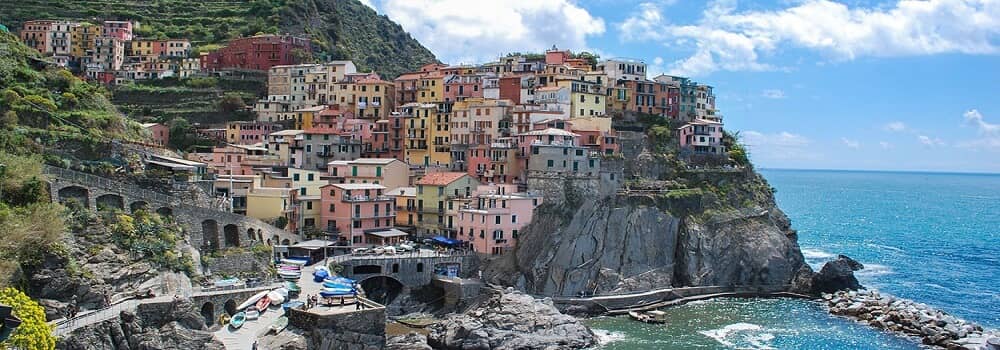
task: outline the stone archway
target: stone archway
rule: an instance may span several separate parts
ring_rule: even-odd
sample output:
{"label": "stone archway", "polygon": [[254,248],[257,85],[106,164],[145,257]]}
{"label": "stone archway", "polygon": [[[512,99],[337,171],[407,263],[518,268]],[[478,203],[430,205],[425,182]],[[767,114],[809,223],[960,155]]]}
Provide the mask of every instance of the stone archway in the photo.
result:
{"label": "stone archway", "polygon": [[249,241],[255,241],[256,239],[256,234],[253,228],[248,228],[247,231],[247,237]]}
{"label": "stone archway", "polygon": [[215,309],[214,306],[211,302],[207,302],[202,305],[200,312],[201,316],[204,318],[206,326],[211,327],[214,323],[215,316],[214,318]]}
{"label": "stone archway", "polygon": [[290,240],[288,239],[284,239],[281,241],[281,245],[290,245]]}
{"label": "stone archway", "polygon": [[202,229],[203,239],[202,246],[210,251],[214,251],[219,249],[219,234],[218,223],[214,220],[209,219],[202,221]]}
{"label": "stone archway", "polygon": [[125,210],[125,202],[123,197],[119,195],[115,194],[104,194],[96,198],[96,205],[98,210],[108,210],[112,209]]}
{"label": "stone archway", "polygon": [[58,199],[60,203],[67,203],[70,201],[75,201],[85,208],[89,207],[89,190],[86,188],[78,186],[68,186],[57,191]]}
{"label": "stone archway", "polygon": [[232,224],[228,224],[224,226],[224,239],[225,247],[240,247],[239,230],[238,225]]}
{"label": "stone archway", "polygon": [[382,275],[368,277],[358,283],[364,291],[366,298],[384,305],[389,305],[402,292],[405,287],[403,283],[393,277]]}
{"label": "stone archway", "polygon": [[263,241],[264,239],[262,233],[262,229],[258,228],[256,231],[257,240],[259,241]]}
{"label": "stone archway", "polygon": [[139,210],[148,210],[150,205],[146,202],[141,200],[139,201],[132,202],[129,206],[131,212],[134,213]]}
{"label": "stone archway", "polygon": [[168,207],[161,207],[157,209],[156,208],[156,213],[160,215],[162,217],[172,217],[172,208]]}
{"label": "stone archway", "polygon": [[236,302],[232,299],[228,299],[224,304],[224,311],[231,316],[236,314],[238,311]]}

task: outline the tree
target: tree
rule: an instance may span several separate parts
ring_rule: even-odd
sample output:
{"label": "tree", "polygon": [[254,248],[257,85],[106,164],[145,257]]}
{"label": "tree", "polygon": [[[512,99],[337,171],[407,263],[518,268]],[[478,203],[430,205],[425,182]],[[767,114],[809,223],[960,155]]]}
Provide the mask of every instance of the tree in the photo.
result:
{"label": "tree", "polygon": [[284,229],[286,227],[288,223],[288,219],[284,216],[278,216],[274,221],[274,226],[280,229]]}
{"label": "tree", "polygon": [[9,339],[0,344],[0,348],[4,349],[37,350],[50,350],[55,348],[56,340],[52,333],[51,327],[46,323],[44,310],[39,304],[17,289],[8,287],[0,290],[0,303],[12,306],[14,315],[22,320],[22,324],[12,333]]}
{"label": "tree", "polygon": [[220,111],[226,113],[233,113],[240,110],[244,109],[246,105],[244,101],[240,95],[236,93],[226,93],[223,97],[219,104]]}

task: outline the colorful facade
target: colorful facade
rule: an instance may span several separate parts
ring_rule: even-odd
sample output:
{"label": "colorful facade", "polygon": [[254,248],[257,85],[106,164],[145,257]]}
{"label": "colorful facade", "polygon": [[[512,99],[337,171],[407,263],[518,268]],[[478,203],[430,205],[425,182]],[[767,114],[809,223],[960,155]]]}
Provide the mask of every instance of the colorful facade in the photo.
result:
{"label": "colorful facade", "polygon": [[301,57],[311,53],[311,47],[309,39],[287,35],[272,35],[268,34],[244,38],[233,39],[225,47],[201,56],[202,70],[216,70],[230,68],[268,71],[272,66],[297,64]]}
{"label": "colorful facade", "polygon": [[355,244],[371,244],[371,240],[366,240],[366,233],[382,230],[393,227],[395,219],[395,198],[385,195],[385,186],[374,184],[331,184],[321,187],[321,212],[320,217],[323,224],[323,231],[329,236],[338,236],[340,240]]}

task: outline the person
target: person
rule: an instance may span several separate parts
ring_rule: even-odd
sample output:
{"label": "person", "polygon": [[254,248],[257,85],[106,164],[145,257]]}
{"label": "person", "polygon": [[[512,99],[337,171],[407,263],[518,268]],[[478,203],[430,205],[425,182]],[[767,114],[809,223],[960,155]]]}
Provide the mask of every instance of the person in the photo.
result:
{"label": "person", "polygon": [[342,308],[345,304],[345,301],[343,296],[340,296],[340,305]]}
{"label": "person", "polygon": [[361,308],[361,304],[359,300],[355,300],[356,310],[360,310]]}
{"label": "person", "polygon": [[252,350],[257,350],[258,348],[258,341],[255,340],[253,344],[252,345]]}

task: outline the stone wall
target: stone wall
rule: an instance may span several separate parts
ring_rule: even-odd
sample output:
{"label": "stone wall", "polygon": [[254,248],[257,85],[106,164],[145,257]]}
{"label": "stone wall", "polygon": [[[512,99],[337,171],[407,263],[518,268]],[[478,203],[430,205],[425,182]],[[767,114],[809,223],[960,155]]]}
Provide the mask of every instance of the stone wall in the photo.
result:
{"label": "stone wall", "polygon": [[[360,281],[377,276],[388,276],[397,280],[407,287],[418,287],[430,284],[434,276],[434,265],[455,263],[460,264],[459,276],[468,277],[476,272],[478,257],[473,254],[435,257],[407,257],[404,253],[394,258],[373,258],[355,257],[340,263],[344,268],[342,274],[346,277]],[[373,266],[381,266],[381,273],[355,274],[353,270],[355,266]],[[393,272],[393,265],[399,266],[397,272]],[[422,265],[422,270],[418,272],[418,265]]]}
{"label": "stone wall", "polygon": [[250,251],[242,251],[238,252],[227,252],[221,256],[211,258],[209,263],[205,266],[207,269],[206,274],[218,276],[258,277],[262,278],[270,276],[269,268],[270,262],[269,256],[264,256],[258,255]]}
{"label": "stone wall", "polygon": [[303,331],[309,349],[324,350],[342,349],[349,350],[366,350],[383,349],[385,342],[385,327],[386,317],[385,308],[377,304],[366,302],[369,308],[345,313],[324,315],[318,314],[303,310],[288,309],[289,324]]}

